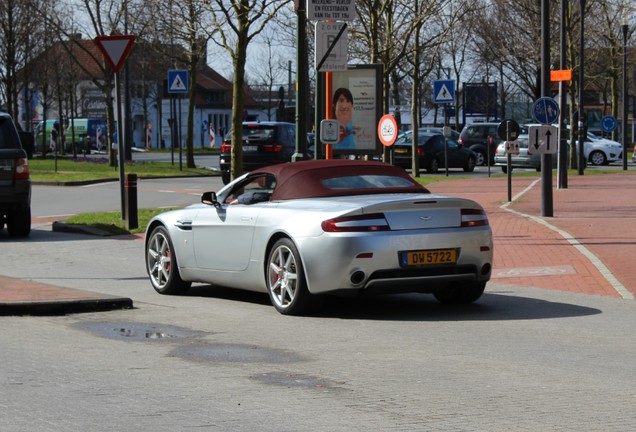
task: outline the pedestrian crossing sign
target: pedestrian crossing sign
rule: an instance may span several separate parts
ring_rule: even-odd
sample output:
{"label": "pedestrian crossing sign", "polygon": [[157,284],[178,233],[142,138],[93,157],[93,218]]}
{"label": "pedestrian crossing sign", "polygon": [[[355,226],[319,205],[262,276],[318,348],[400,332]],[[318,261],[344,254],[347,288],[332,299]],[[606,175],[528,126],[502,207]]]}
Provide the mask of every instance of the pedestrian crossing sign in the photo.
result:
{"label": "pedestrian crossing sign", "polygon": [[168,77],[167,81],[168,85],[168,93],[175,94],[183,94],[188,92],[189,84],[188,70],[168,70]]}
{"label": "pedestrian crossing sign", "polygon": [[435,80],[434,83],[434,103],[455,103],[455,80]]}

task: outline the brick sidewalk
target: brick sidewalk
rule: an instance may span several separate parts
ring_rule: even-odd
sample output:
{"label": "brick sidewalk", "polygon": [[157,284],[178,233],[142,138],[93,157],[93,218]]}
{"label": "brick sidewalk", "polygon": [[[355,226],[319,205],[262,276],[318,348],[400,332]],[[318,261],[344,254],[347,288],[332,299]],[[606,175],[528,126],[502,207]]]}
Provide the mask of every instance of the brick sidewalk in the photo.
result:
{"label": "brick sidewalk", "polygon": [[507,206],[507,177],[500,177],[445,181],[429,185],[430,191],[472,198],[486,208],[493,228],[495,251],[493,283],[520,285],[621,298],[632,298],[636,290],[636,268],[633,264],[636,247],[636,237],[633,233],[636,220],[636,205],[630,197],[636,183],[635,173],[569,176],[567,189],[556,189],[556,178],[553,187],[553,217],[541,217],[541,184],[536,177],[512,177],[513,203]]}

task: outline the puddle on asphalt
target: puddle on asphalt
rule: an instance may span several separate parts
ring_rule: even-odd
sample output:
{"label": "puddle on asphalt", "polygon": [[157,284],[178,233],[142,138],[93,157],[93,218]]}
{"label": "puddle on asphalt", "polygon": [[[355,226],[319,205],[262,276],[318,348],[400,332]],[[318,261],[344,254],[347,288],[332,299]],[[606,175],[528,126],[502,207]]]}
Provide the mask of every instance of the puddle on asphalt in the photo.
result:
{"label": "puddle on asphalt", "polygon": [[161,324],[127,323],[104,323],[106,322],[88,323],[83,322],[73,325],[82,330],[88,331],[98,336],[114,339],[136,341],[163,341],[187,338],[200,336],[206,333],[192,330],[186,328]]}

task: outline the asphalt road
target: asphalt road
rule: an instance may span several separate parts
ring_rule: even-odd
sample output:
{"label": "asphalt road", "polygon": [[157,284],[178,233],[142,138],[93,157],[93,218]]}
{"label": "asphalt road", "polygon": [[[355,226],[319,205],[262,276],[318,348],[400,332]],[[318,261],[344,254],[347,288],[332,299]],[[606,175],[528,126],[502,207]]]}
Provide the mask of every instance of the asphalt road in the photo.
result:
{"label": "asphalt road", "polygon": [[53,232],[45,225],[36,227],[27,241],[0,237],[2,252],[1,274],[71,288],[133,298],[135,309],[129,310],[46,317],[0,317],[0,381],[1,431],[177,431],[181,430],[244,431],[478,431],[595,430],[632,431],[636,421],[634,410],[636,305],[629,301],[492,283],[477,304],[456,308],[439,305],[429,294],[355,299],[331,298],[320,312],[310,317],[287,317],[277,314],[266,295],[198,285],[185,297],[161,296],[153,291],[145,273],[143,241],[130,237],[105,238]]}
{"label": "asphalt road", "polygon": [[[88,235],[52,232],[47,216],[90,209],[119,209],[119,188],[117,182],[83,187],[34,187],[34,216],[40,216],[29,238],[19,240],[0,235],[0,275],[134,299],[132,310],[45,317],[24,316],[0,317],[0,382],[4,391],[0,393],[0,431],[167,431],[201,429],[217,431],[484,431],[593,430],[632,431],[636,422],[634,411],[636,305],[631,301],[491,282],[477,304],[455,308],[440,305],[429,294],[353,299],[331,298],[320,312],[308,317],[279,316],[265,295],[197,284],[185,297],[160,296],[152,288],[145,273],[143,241],[137,237],[96,238]],[[140,206],[180,205],[198,201],[200,190],[220,188],[220,178],[140,180]],[[221,250],[229,245],[210,244]]]}

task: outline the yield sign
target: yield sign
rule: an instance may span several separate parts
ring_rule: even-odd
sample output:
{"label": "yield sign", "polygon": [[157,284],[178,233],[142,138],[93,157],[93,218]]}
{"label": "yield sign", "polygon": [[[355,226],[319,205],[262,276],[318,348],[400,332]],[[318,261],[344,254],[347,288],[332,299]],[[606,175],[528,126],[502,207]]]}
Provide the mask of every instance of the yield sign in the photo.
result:
{"label": "yield sign", "polygon": [[103,54],[106,60],[112,68],[113,72],[117,73],[121,69],[135,42],[136,36],[132,35],[114,35],[112,36],[99,36],[94,39],[94,41]]}

